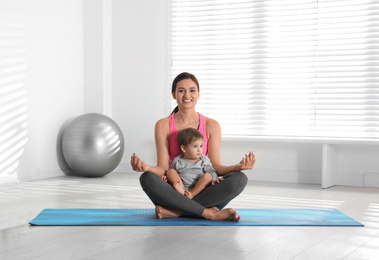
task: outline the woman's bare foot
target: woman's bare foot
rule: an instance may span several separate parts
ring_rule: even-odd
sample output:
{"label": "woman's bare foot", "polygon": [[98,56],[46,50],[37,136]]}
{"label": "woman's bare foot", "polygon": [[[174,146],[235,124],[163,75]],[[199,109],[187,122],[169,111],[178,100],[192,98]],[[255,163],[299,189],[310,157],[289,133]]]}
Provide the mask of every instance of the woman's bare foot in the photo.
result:
{"label": "woman's bare foot", "polygon": [[184,213],[179,210],[171,209],[170,209],[160,206],[156,206],[155,210],[156,218],[157,219],[159,220],[165,218],[173,218],[181,216]]}
{"label": "woman's bare foot", "polygon": [[214,207],[212,208],[206,208],[203,213],[203,217],[206,219],[213,220],[224,220],[238,222],[241,218],[235,210],[231,208],[220,210]]}
{"label": "woman's bare foot", "polygon": [[189,199],[193,199],[193,197],[194,197],[190,191],[186,190],[184,191],[184,195],[188,197]]}
{"label": "woman's bare foot", "polygon": [[185,195],[185,191],[183,187],[183,184],[179,183],[174,183],[173,185],[174,189],[180,193],[180,194]]}

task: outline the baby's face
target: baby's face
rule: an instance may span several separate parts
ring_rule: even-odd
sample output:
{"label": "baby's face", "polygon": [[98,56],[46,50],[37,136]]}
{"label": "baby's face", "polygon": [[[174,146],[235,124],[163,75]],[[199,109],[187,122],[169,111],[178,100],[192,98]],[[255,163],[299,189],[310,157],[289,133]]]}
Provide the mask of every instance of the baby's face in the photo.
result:
{"label": "baby's face", "polygon": [[196,140],[186,146],[183,152],[186,158],[191,159],[196,159],[200,158],[203,152],[203,144],[204,140],[201,139],[197,139],[199,140]]}

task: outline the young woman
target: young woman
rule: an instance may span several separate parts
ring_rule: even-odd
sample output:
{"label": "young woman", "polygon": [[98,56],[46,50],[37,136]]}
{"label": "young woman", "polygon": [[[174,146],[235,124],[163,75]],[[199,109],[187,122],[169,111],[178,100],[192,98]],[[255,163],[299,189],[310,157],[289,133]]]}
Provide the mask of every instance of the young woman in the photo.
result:
{"label": "young woman", "polygon": [[[250,152],[237,164],[229,166],[222,165],[220,152],[221,136],[221,129],[219,123],[215,120],[204,116],[195,111],[195,107],[200,96],[199,83],[194,75],[185,72],[178,75],[174,80],[172,86],[172,96],[176,100],[178,105],[170,116],[159,120],[155,126],[155,137],[157,156],[157,166],[149,166],[134,153],[131,158],[131,164],[134,170],[138,172],[144,172],[140,178],[140,182],[143,189],[156,207],[156,215],[157,219],[173,217],[178,217],[185,213],[211,220],[224,220],[239,221],[240,217],[236,211],[231,208],[223,209],[230,201],[241,193],[247,184],[247,176],[240,170],[252,169],[255,163],[255,157],[254,153]],[[204,135],[203,153],[209,157],[213,166],[219,175],[225,177],[218,180],[195,197],[191,199],[177,192],[166,180],[165,172],[169,169],[174,158],[181,153],[180,149],[177,142],[177,134],[182,130],[189,127],[197,129]]]}

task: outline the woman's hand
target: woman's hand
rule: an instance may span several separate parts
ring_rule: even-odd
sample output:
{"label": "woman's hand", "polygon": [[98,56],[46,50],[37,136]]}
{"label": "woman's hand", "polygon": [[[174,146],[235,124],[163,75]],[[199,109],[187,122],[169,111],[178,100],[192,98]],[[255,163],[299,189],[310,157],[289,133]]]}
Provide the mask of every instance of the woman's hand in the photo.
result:
{"label": "woman's hand", "polygon": [[144,172],[149,171],[151,167],[148,165],[143,161],[134,153],[133,154],[131,157],[131,161],[130,162],[134,171],[139,172]]}
{"label": "woman's hand", "polygon": [[249,154],[245,155],[245,156],[240,162],[237,166],[239,169],[240,170],[248,170],[252,169],[255,163],[255,154],[251,151],[250,150]]}

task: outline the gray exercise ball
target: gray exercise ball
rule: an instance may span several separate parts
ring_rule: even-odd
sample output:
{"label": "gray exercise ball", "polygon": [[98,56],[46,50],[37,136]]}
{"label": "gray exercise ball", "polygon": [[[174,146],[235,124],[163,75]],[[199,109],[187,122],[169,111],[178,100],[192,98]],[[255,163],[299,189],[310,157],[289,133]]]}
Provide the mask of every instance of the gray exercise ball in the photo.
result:
{"label": "gray exercise ball", "polygon": [[71,169],[73,175],[89,177],[100,177],[109,173],[115,169],[120,162],[122,158],[124,150],[124,140],[122,132],[119,126],[110,118],[104,115],[96,113],[89,113],[80,116],[71,121],[63,132],[62,141],[62,150],[63,156],[68,165]]}

